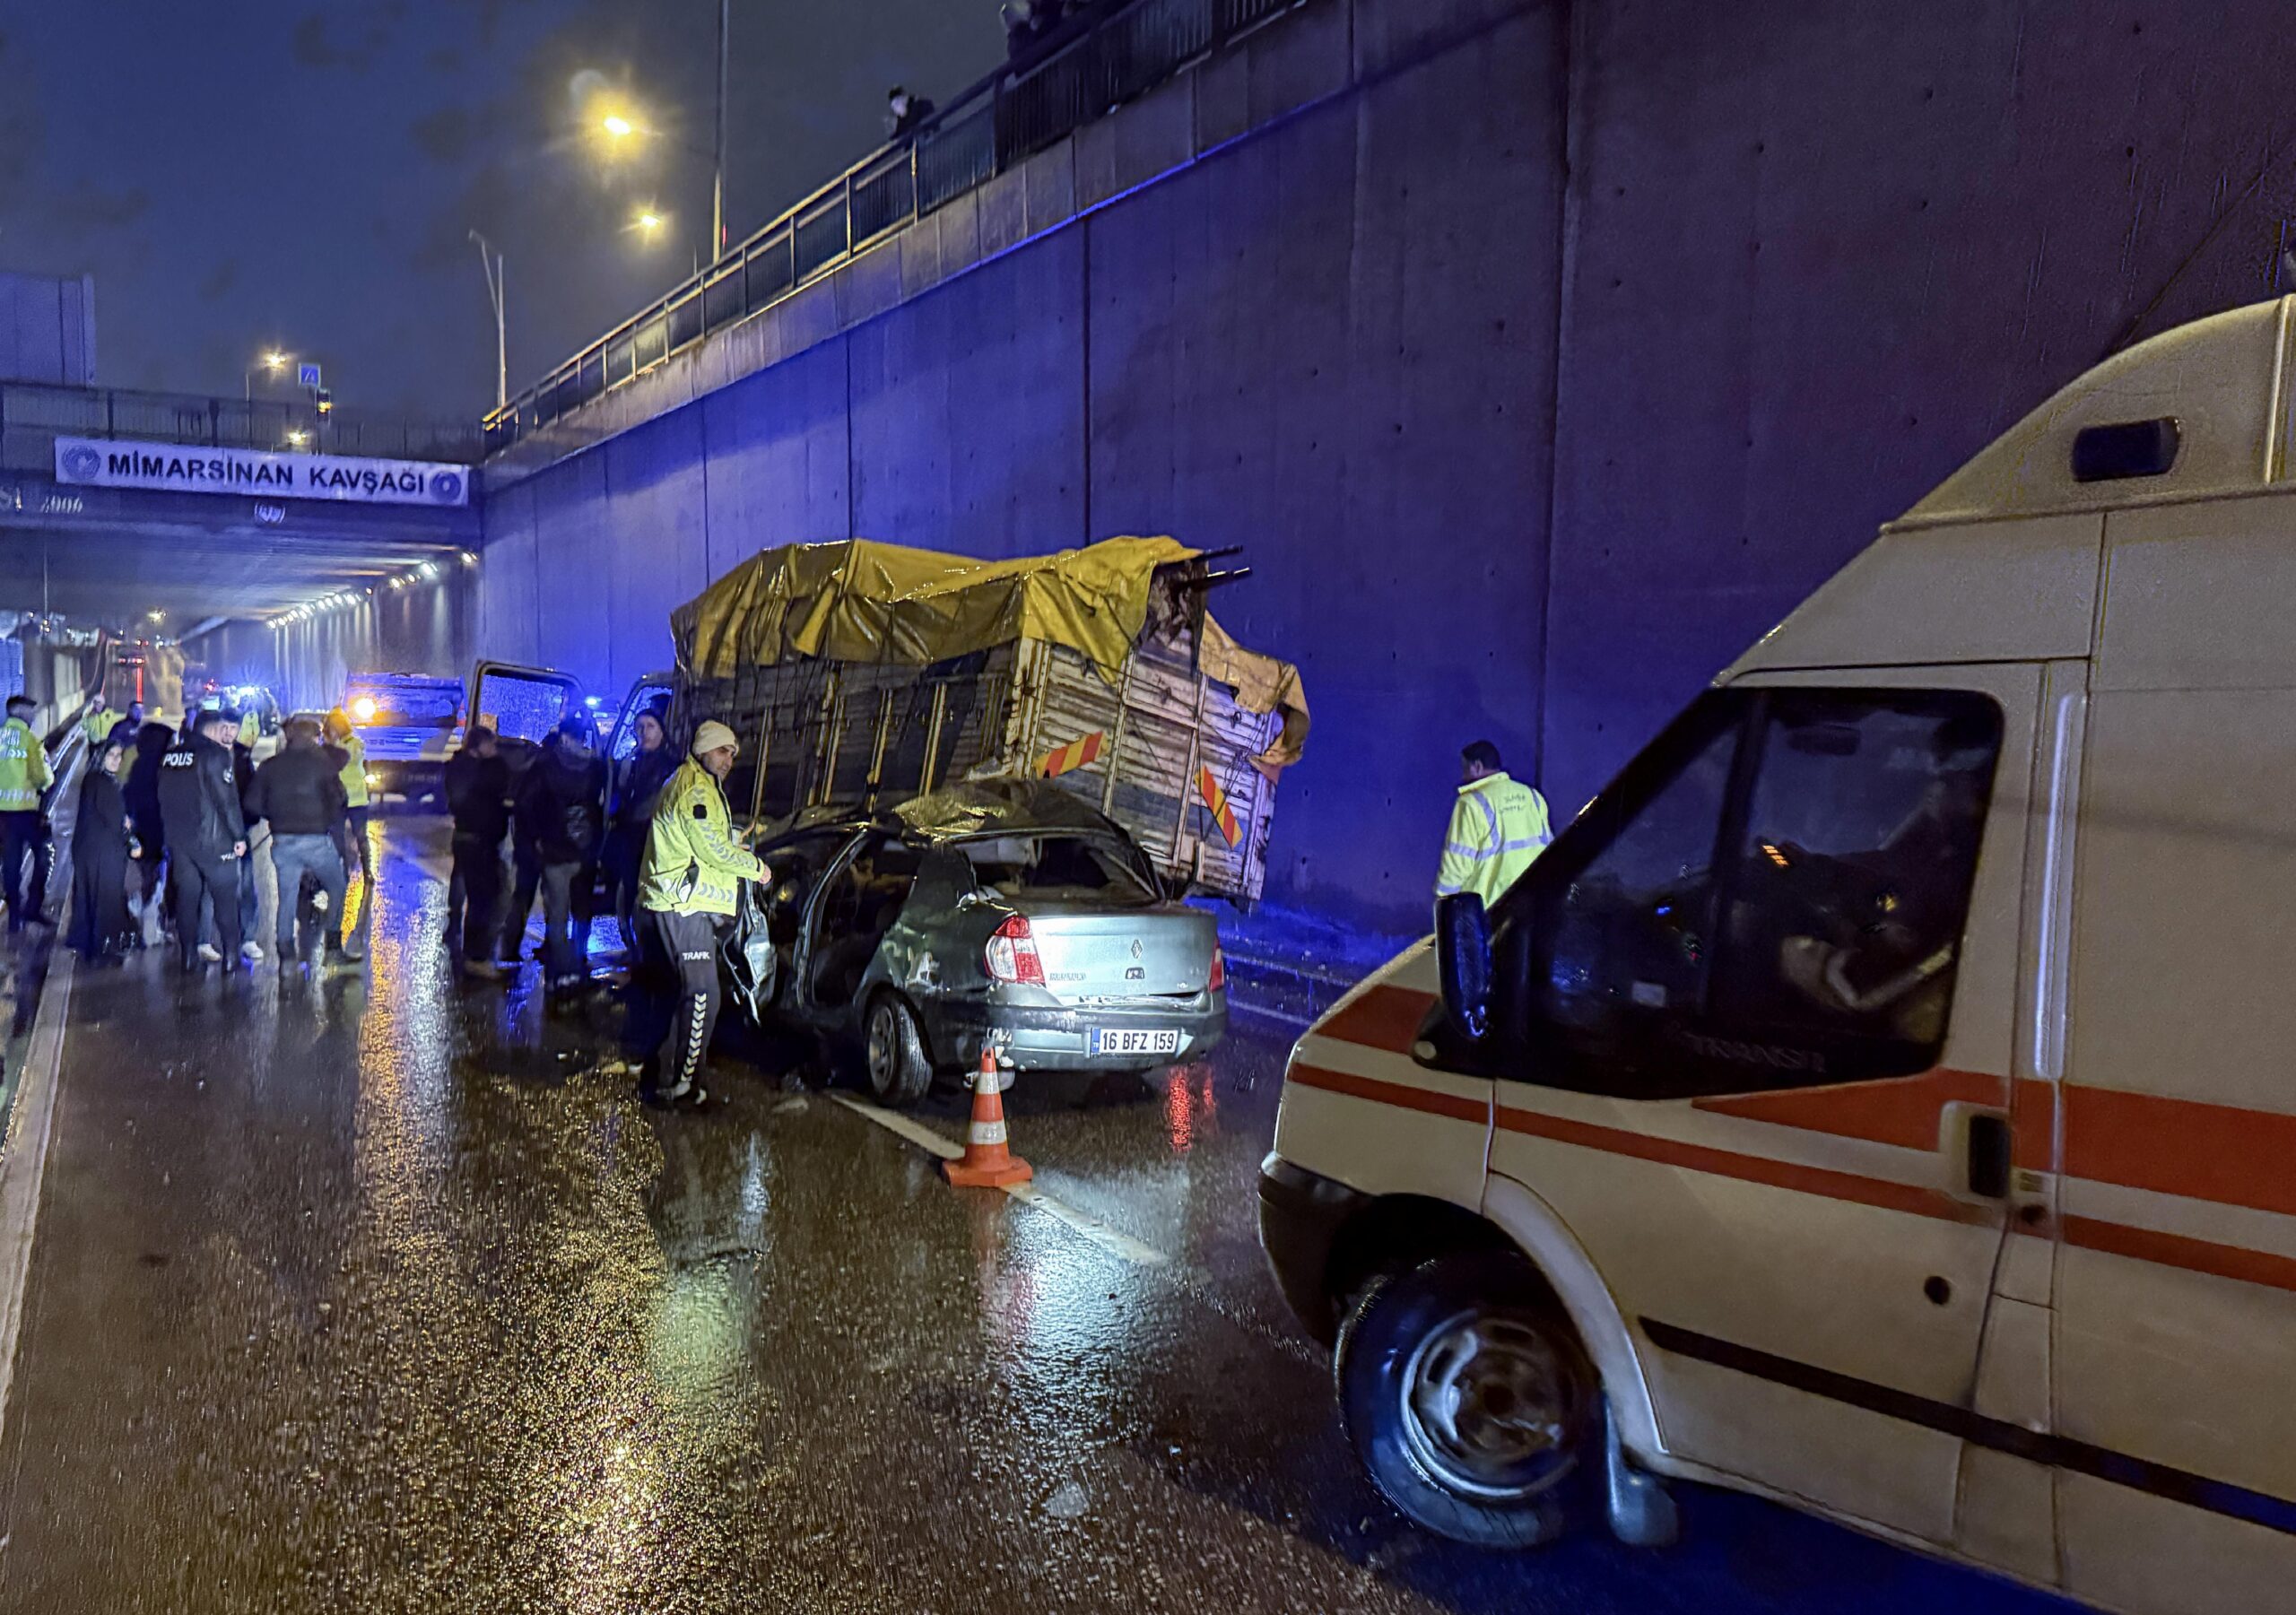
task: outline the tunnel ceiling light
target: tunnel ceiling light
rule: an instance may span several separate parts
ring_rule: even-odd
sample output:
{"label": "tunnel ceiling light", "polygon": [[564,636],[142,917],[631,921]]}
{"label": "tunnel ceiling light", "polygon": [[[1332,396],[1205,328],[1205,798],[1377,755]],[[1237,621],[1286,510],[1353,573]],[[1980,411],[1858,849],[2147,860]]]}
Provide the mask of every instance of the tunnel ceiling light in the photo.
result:
{"label": "tunnel ceiling light", "polygon": [[423,580],[435,579],[438,575],[436,563],[425,560],[417,569]]}
{"label": "tunnel ceiling light", "polygon": [[466,567],[474,567],[478,565],[480,558],[476,552],[470,551],[463,551],[460,556],[462,563]]}
{"label": "tunnel ceiling light", "polygon": [[390,580],[390,586],[394,590],[403,589],[407,586],[408,581],[404,576],[393,577]]}

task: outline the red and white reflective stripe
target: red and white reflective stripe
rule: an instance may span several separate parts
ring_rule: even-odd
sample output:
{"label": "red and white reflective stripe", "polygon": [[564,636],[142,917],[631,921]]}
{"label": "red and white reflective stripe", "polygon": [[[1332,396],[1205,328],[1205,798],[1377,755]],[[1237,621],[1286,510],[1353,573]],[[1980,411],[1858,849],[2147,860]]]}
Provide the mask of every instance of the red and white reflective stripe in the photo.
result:
{"label": "red and white reflective stripe", "polygon": [[[1286,1080],[1298,1086],[1795,1192],[1953,1221],[1991,1221],[1996,1215],[1889,1169],[1935,1153],[1942,1110],[1949,1103],[1997,1104],[2007,1090],[2014,1167],[2058,1176],[2060,1237],[2066,1246],[2296,1291],[2296,1177],[2284,1166],[2296,1153],[2296,1116],[2147,1094],[2022,1080],[1943,1068],[1904,1078],[1693,1101],[1688,1106],[1626,1104],[1503,1083],[1496,1107],[1422,1084],[1430,1073],[1405,1062],[1435,995],[1381,982],[1361,991],[1304,1038]],[[1705,1134],[1751,1147],[1770,1127],[1821,1135],[1861,1148],[1856,1172],[1750,1147],[1726,1149]],[[1638,1124],[1619,1127],[1585,1114],[1599,1106]],[[2064,1159],[2053,1160],[2061,1105]],[[1536,1094],[1545,1102],[1537,1107],[1505,1102]],[[1374,1075],[1383,1068],[1413,1081]]]}

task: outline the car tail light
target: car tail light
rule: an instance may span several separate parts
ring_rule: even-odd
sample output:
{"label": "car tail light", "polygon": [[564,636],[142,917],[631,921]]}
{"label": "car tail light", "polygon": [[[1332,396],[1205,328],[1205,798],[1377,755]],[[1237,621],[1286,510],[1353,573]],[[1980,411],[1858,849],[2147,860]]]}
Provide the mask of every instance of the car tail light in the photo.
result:
{"label": "car tail light", "polygon": [[1215,939],[1211,959],[1207,986],[1209,991],[1216,992],[1225,990],[1226,974],[1223,951]]}
{"label": "car tail light", "polygon": [[1028,918],[1015,914],[1004,921],[990,937],[984,951],[987,972],[996,981],[1044,986],[1047,979]]}

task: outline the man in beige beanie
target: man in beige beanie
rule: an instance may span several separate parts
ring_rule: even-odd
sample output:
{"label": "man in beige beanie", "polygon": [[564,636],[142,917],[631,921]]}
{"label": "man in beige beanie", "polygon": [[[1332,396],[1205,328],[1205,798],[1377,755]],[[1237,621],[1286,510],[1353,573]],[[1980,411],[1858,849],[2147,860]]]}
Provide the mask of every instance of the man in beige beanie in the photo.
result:
{"label": "man in beige beanie", "polygon": [[739,751],[737,736],[724,724],[711,719],[698,725],[690,757],[664,786],[650,829],[639,899],[644,920],[678,980],[677,997],[665,1042],[649,1055],[642,1085],[651,1100],[700,1103],[707,1096],[696,1082],[721,1003],[716,944],[718,926],[735,914],[740,881],[763,879],[764,865],[734,838],[723,784]]}

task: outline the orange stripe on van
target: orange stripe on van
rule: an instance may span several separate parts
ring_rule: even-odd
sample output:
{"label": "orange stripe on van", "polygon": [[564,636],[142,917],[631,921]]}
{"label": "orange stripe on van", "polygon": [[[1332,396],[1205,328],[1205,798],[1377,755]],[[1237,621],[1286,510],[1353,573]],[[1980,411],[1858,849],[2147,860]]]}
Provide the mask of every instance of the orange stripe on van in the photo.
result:
{"label": "orange stripe on van", "polygon": [[1496,1123],[1501,1129],[1649,1161],[1814,1195],[1952,1221],[1983,1224],[1996,1221],[1996,1214],[1987,1207],[1962,1203],[1935,1190],[1735,1152],[1595,1124],[1543,1113],[1500,1107]]}
{"label": "orange stripe on van", "polygon": [[2296,1215],[2296,1175],[2288,1166],[2296,1157],[2296,1115],[2251,1110],[2150,1095],[2072,1086],[2066,1090],[2066,1173],[2073,1177],[2219,1203]]}
{"label": "orange stripe on van", "polygon": [[1951,1102],[1999,1105],[2004,1095],[2004,1079],[1980,1073],[1940,1068],[1909,1077],[1825,1087],[1782,1090],[1743,1097],[1702,1098],[1692,1101],[1697,1109],[1801,1129],[1923,1150],[1935,1150],[1938,1144],[1938,1118],[1944,1106]]}
{"label": "orange stripe on van", "polygon": [[2066,1244],[2141,1261],[2193,1271],[2218,1277],[2296,1291],[2296,1259],[2167,1233],[2076,1216],[2061,1218],[2063,1237]]}
{"label": "orange stripe on van", "polygon": [[1382,984],[1374,985],[1313,1030],[1318,1035],[1349,1043],[1399,1054],[1409,1054],[1421,1025],[1436,1001],[1427,993]]}
{"label": "orange stripe on van", "polygon": [[1307,1064],[1293,1064],[1286,1078],[1291,1083],[1482,1124],[1488,1122],[1488,1106],[1484,1101],[1405,1084],[1386,1081]]}

